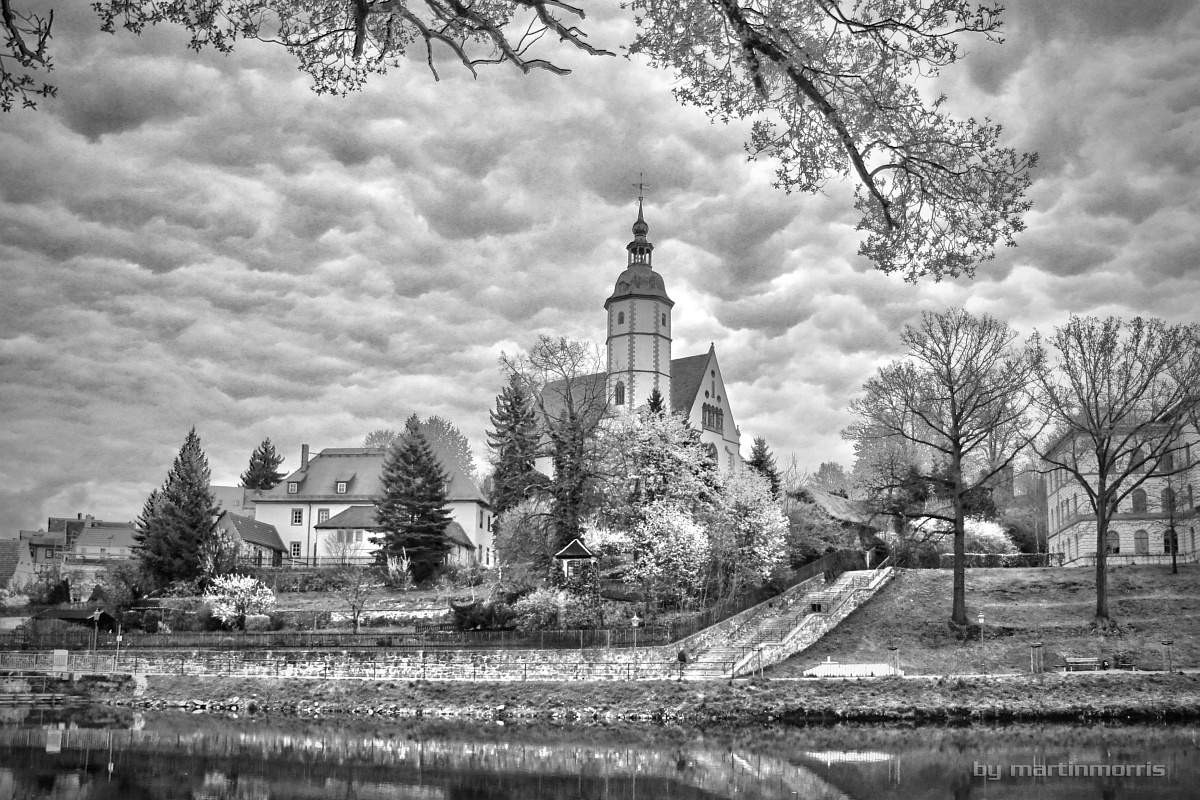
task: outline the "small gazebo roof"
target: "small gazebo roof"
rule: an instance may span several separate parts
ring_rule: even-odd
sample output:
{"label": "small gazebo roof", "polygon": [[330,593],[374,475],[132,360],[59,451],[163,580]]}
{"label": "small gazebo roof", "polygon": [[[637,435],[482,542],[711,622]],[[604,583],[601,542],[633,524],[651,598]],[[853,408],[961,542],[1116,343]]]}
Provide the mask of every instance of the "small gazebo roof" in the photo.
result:
{"label": "small gazebo roof", "polygon": [[594,558],[597,556],[578,538],[576,538],[555,554],[555,559],[587,559]]}

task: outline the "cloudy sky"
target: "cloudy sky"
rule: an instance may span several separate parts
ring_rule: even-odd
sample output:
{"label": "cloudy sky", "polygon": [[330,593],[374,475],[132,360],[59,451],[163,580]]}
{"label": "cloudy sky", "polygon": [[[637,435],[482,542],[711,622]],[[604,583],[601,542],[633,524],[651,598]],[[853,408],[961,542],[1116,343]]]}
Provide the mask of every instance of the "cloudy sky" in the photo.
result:
{"label": "cloudy sky", "polygon": [[[973,279],[909,285],[859,260],[849,188],[835,186],[823,197],[789,196],[771,188],[771,164],[746,162],[743,127],[717,125],[671,98],[672,77],[634,61],[551,50],[575,72],[565,78],[495,66],[476,79],[447,65],[438,84],[420,62],[375,79],[361,95],[319,98],[284,50],[245,42],[232,57],[188,51],[183,33],[165,28],[137,36],[101,34],[86,4],[61,1],[55,11],[56,99],[0,119],[0,523],[9,529],[42,527],[50,515],[130,520],[162,479],[191,425],[199,429],[216,483],[234,484],[257,443],[269,436],[295,469],[301,447],[354,446],[372,428],[399,426],[411,411],[456,421],[482,456],[487,414],[501,385],[497,356],[527,347],[539,333],[603,341],[603,302],[624,265],[639,173],[644,173],[655,262],[675,302],[675,356],[696,354],[715,342],[744,443],[764,435],[779,458],[813,470],[825,459],[851,465],[851,448],[839,438],[848,402],[878,365],[899,355],[897,332],[921,312],[959,305],[1006,319],[1023,332],[1049,331],[1073,313],[1195,320],[1200,299],[1200,7],[1175,0],[1015,0],[1007,5],[1005,45],[982,44],[939,82],[957,113],[1003,121],[1007,145],[1041,154],[1026,232]],[[596,3],[587,23],[594,43],[614,49],[632,40],[632,19],[613,2]]]}

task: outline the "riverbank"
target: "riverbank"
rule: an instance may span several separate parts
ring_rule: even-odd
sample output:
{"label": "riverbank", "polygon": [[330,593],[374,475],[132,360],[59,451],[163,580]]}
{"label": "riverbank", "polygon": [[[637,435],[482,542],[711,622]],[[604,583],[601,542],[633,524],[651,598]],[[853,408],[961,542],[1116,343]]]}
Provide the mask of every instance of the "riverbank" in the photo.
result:
{"label": "riverbank", "polygon": [[896,722],[1200,720],[1200,676],[1191,674],[1104,673],[1096,674],[1044,674],[1040,676],[973,676],[921,679],[747,680],[715,682],[487,683],[349,680],[329,681],[286,678],[213,678],[149,676],[136,697],[134,682],[94,698],[118,706],[158,709],[171,708],[214,713],[296,715],[312,718],[347,716],[573,720],[604,722],[625,720],[729,726],[839,721]]}

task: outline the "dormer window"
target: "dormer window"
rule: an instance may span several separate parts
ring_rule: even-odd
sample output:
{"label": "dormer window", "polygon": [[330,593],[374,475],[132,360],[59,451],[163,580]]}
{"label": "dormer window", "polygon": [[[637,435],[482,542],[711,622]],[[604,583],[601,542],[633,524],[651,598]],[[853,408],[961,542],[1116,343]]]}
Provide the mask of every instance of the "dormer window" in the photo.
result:
{"label": "dormer window", "polygon": [[287,492],[290,494],[294,494],[298,493],[299,489],[299,482],[289,482],[287,488]]}
{"label": "dormer window", "polygon": [[338,494],[345,494],[347,491],[347,482],[343,481],[340,481],[335,484],[335,492]]}

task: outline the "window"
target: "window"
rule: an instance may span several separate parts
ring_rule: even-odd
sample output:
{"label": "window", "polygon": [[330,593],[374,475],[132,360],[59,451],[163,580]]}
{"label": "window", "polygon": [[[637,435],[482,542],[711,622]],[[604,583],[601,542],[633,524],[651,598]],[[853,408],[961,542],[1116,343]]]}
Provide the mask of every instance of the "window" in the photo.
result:
{"label": "window", "polygon": [[1106,552],[1109,554],[1120,554],[1120,541],[1119,534],[1114,531],[1109,531],[1106,535]]}
{"label": "window", "polygon": [[1175,491],[1169,487],[1162,489],[1161,495],[1162,513],[1169,513],[1175,510],[1176,503]]}
{"label": "window", "polygon": [[1173,546],[1176,546],[1174,552],[1177,552],[1177,537],[1176,532],[1173,528],[1169,528],[1163,533],[1164,553],[1168,554],[1173,553]]}
{"label": "window", "polygon": [[330,514],[330,509],[324,508],[326,509],[318,509],[317,516],[317,525],[325,522],[329,520]]}
{"label": "window", "polygon": [[1138,488],[1131,495],[1133,511],[1143,513],[1147,511],[1147,496],[1144,490]]}
{"label": "window", "polygon": [[661,314],[662,321],[662,325],[665,326],[667,325],[667,317],[666,313]]}
{"label": "window", "polygon": [[623,382],[617,382],[615,389],[614,398],[615,405],[625,405],[625,387]]}
{"label": "window", "polygon": [[625,320],[625,316],[624,312],[619,312],[617,316],[617,324],[620,325],[624,324]]}
{"label": "window", "polygon": [[1160,463],[1159,470],[1161,472],[1172,472],[1174,469],[1174,452],[1165,452],[1162,456]]}
{"label": "window", "polygon": [[1135,448],[1132,453],[1130,459],[1130,467],[1132,472],[1142,471],[1146,465],[1143,464],[1139,464],[1143,458],[1142,452],[1140,448]]}
{"label": "window", "polygon": [[301,555],[301,543],[297,541],[293,541],[291,544],[291,556],[294,558],[299,558]]}
{"label": "window", "polygon": [[1135,544],[1135,554],[1140,555],[1148,555],[1150,551],[1149,546],[1149,536],[1146,530],[1140,529],[1135,532],[1134,542]]}
{"label": "window", "polygon": [[343,481],[336,482],[335,490],[337,494],[345,494],[347,491],[347,482]]}
{"label": "window", "polygon": [[298,493],[299,489],[299,482],[289,482],[288,485],[287,492],[290,494],[294,494]]}
{"label": "window", "polygon": [[291,509],[291,525],[298,526],[303,524],[303,509],[297,508]]}
{"label": "window", "polygon": [[255,549],[255,560],[256,566],[262,567],[263,563],[263,551],[260,549]]}

